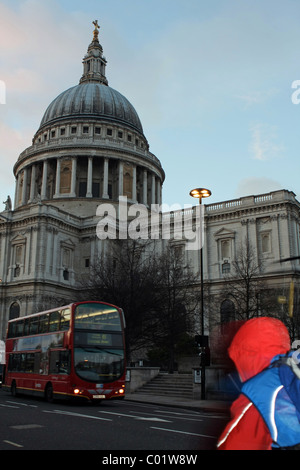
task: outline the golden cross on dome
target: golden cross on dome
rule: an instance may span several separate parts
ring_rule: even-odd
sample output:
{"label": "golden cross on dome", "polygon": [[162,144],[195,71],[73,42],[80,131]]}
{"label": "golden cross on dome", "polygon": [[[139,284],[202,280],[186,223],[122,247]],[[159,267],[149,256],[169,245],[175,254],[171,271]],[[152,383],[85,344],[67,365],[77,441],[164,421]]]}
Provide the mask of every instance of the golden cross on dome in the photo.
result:
{"label": "golden cross on dome", "polygon": [[94,37],[93,35],[93,40],[98,40],[98,36],[100,27],[98,23],[98,20],[96,20],[92,22],[95,27],[94,32],[93,30]]}

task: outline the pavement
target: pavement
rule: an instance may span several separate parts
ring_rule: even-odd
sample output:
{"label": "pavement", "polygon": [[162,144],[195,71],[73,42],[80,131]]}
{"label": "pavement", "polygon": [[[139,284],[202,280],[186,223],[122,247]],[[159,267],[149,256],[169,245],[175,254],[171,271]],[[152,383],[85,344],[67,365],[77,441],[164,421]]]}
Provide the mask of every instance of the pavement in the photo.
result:
{"label": "pavement", "polygon": [[197,411],[207,411],[218,412],[226,414],[229,414],[229,410],[232,402],[220,400],[198,400],[188,399],[177,397],[158,395],[147,394],[137,392],[133,393],[127,393],[125,397],[125,401],[132,401],[141,403],[145,403],[168,406],[173,407],[177,407],[196,410]]}

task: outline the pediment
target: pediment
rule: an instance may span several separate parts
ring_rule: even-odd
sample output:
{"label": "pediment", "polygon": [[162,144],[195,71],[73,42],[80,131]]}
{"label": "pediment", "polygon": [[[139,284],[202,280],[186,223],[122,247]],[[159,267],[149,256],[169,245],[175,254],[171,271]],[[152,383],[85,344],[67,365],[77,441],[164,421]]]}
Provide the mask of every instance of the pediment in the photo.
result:
{"label": "pediment", "polygon": [[214,233],[214,236],[216,240],[228,238],[235,238],[235,232],[224,227],[218,230],[218,231]]}
{"label": "pediment", "polygon": [[11,243],[15,244],[20,243],[20,244],[26,242],[26,238],[19,233],[11,239]]}
{"label": "pediment", "polygon": [[75,245],[73,241],[69,238],[69,239],[62,240],[61,243],[62,246],[67,247],[73,249],[75,248]]}

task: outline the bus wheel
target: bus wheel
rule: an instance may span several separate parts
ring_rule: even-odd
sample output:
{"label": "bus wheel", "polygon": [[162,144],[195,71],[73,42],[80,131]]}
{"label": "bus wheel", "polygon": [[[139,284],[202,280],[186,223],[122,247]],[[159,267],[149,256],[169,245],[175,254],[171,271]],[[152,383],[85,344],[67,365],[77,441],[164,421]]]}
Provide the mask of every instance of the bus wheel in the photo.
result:
{"label": "bus wheel", "polygon": [[45,396],[46,400],[48,403],[52,403],[53,401],[53,388],[51,383],[48,383],[45,390]]}
{"label": "bus wheel", "polygon": [[14,380],[11,385],[11,395],[14,397],[18,396],[17,395],[17,390],[16,383]]}

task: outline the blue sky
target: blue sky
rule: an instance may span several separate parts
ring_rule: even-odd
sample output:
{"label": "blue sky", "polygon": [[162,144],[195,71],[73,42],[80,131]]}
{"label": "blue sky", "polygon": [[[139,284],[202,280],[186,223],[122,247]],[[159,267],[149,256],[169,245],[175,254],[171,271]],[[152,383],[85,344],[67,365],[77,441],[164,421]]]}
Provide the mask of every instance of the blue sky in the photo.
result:
{"label": "blue sky", "polygon": [[109,85],[127,97],[137,110],[152,152],[159,158],[166,173],[166,178],[163,189],[163,201],[168,204],[193,204],[188,192],[195,187],[206,187],[212,190],[212,197],[204,202],[213,203],[284,188],[294,191],[300,201],[300,104],[292,103],[292,83],[300,78],[300,0],[111,0],[46,0],[0,0],[0,83],[6,87],[5,104],[0,104],[0,116],[1,202],[9,195],[14,196],[13,166],[21,151],[28,147],[48,105],[59,93],[78,83],[82,73],[82,59],[92,38],[93,20],[97,18],[101,27],[99,37],[108,63],[106,71]]}

